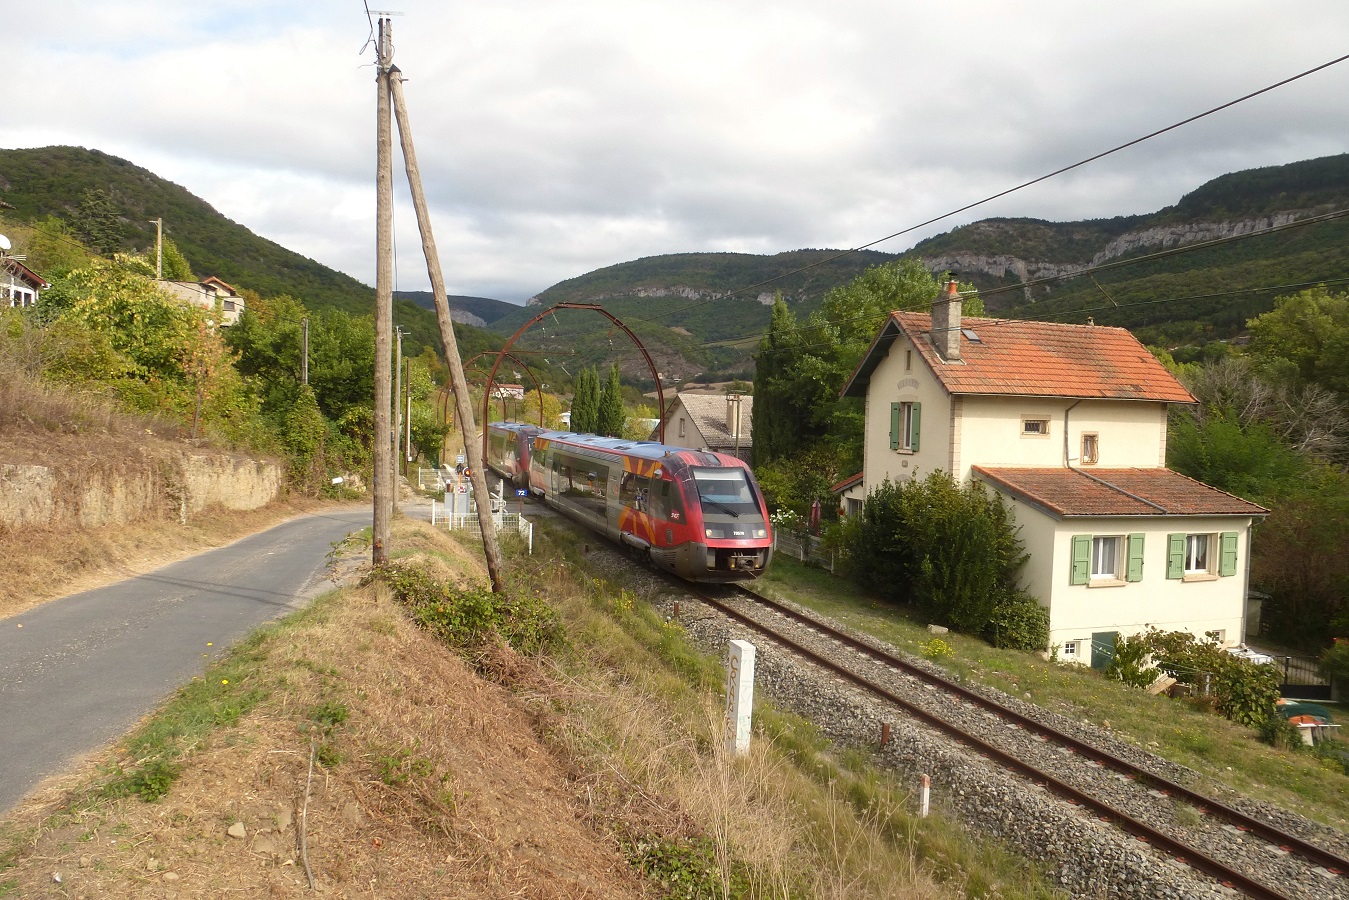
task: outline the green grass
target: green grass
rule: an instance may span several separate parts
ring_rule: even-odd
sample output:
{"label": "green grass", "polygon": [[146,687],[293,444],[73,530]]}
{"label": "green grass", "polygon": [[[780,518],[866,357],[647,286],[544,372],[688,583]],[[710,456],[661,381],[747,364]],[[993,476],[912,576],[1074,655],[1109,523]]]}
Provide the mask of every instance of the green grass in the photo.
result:
{"label": "green grass", "polygon": [[[1337,827],[1349,825],[1349,779],[1338,765],[1308,753],[1277,750],[1259,742],[1255,731],[1193,708],[1187,701],[1156,697],[1112,681],[1085,667],[1053,664],[1031,654],[994,648],[979,639],[953,633],[942,637],[956,652],[941,661],[941,668],[963,679],[985,684],[1074,719],[1109,728],[1116,735],[1244,793]],[[848,581],[779,556],[755,588],[774,598],[788,599],[919,656],[930,635],[920,611],[879,601]]]}

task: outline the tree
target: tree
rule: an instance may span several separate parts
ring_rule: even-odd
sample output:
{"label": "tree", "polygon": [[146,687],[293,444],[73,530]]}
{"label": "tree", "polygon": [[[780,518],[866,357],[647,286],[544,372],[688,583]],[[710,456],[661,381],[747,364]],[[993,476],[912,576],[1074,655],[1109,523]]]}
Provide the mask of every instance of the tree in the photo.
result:
{"label": "tree", "polygon": [[1277,370],[1289,371],[1302,383],[1317,383],[1349,397],[1349,293],[1331,294],[1322,285],[1294,295],[1276,298],[1274,309],[1247,322],[1251,337],[1250,352],[1258,362]]}
{"label": "tree", "polygon": [[125,235],[125,227],[112,197],[103,189],[88,189],[83,192],[80,202],[73,215],[74,229],[84,243],[104,256],[110,256],[121,249]]}
{"label": "tree", "polygon": [[166,236],[162,243],[162,276],[164,280],[177,281],[196,281],[195,277],[188,262],[172,239]]}
{"label": "tree", "polygon": [[595,433],[612,437],[620,437],[623,432],[625,418],[619,369],[617,364],[611,365],[608,379],[603,388],[599,398],[597,420]]}
{"label": "tree", "polygon": [[571,430],[578,433],[596,433],[599,426],[600,387],[597,370],[593,368],[583,368],[578,374],[575,384],[572,408]]}
{"label": "tree", "polygon": [[998,624],[996,613],[999,605],[1010,606],[1026,596],[1017,591],[1017,576],[1027,558],[1008,509],[1000,495],[989,495],[979,482],[959,486],[949,474],[937,470],[923,479],[897,483],[885,482],[871,494],[860,515],[847,525],[851,572],[862,584],[886,597],[913,602],[954,627],[975,634],[985,634]]}
{"label": "tree", "polygon": [[[829,291],[820,308],[803,323],[796,322],[787,307],[775,304],[773,318],[756,357],[754,447],[755,465],[821,445],[834,454],[840,469],[855,471],[861,466],[864,416],[862,400],[838,396],[890,311],[928,309],[940,291],[940,283],[918,258],[907,258],[873,267],[846,285]],[[963,314],[982,315],[983,307],[976,295],[965,298]]]}

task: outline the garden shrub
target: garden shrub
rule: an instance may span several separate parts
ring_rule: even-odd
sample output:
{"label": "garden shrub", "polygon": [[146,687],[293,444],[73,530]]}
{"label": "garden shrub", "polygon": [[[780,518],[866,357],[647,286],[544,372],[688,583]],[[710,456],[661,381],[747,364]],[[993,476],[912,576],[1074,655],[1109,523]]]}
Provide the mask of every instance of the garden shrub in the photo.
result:
{"label": "garden shrub", "polygon": [[861,584],[888,598],[910,600],[925,608],[936,619],[969,634],[988,633],[999,599],[1017,593],[1017,575],[1026,558],[1007,507],[998,495],[990,496],[981,484],[959,485],[948,474],[938,471],[921,480],[883,484],[869,496],[852,533],[850,570]]}
{"label": "garden shrub", "polygon": [[539,597],[505,592],[495,593],[484,587],[460,588],[448,582],[436,581],[423,569],[407,565],[383,567],[380,573],[390,586],[397,600],[407,607],[414,622],[455,648],[471,648],[482,644],[496,634],[518,651],[532,653],[559,645],[563,638],[562,626],[555,610]]}
{"label": "garden shrub", "polygon": [[1037,599],[1024,591],[1016,590],[1000,593],[995,600],[992,612],[984,631],[984,637],[996,647],[1034,652],[1046,649],[1049,635],[1049,612]]}
{"label": "garden shrub", "polygon": [[1217,713],[1239,724],[1258,728],[1275,715],[1275,702],[1279,696],[1279,674],[1273,666],[1256,664],[1229,654],[1212,638],[1199,639],[1187,632],[1167,632],[1151,629],[1144,633],[1119,641],[1116,646],[1116,659],[1106,673],[1137,686],[1147,686],[1155,677],[1155,671],[1143,681],[1149,671],[1138,664],[1145,656],[1153,659],[1157,668],[1209,695]]}

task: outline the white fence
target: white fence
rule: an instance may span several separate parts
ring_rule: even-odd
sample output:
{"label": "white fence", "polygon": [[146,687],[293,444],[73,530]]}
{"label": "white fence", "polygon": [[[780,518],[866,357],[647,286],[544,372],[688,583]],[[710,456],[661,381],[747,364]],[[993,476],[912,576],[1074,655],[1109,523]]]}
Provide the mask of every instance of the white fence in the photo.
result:
{"label": "white fence", "polygon": [[774,553],[789,555],[803,562],[812,562],[833,573],[835,572],[836,559],[833,551],[825,551],[818,547],[819,538],[801,538],[774,530]]}
{"label": "white fence", "polygon": [[[440,525],[451,531],[464,531],[475,536],[481,536],[481,527],[475,507],[471,507],[467,512],[456,511],[442,504],[438,505],[433,499],[431,513],[433,526]],[[491,516],[497,534],[513,531],[526,539],[528,550],[532,556],[533,523],[519,513],[511,513],[496,509]]]}

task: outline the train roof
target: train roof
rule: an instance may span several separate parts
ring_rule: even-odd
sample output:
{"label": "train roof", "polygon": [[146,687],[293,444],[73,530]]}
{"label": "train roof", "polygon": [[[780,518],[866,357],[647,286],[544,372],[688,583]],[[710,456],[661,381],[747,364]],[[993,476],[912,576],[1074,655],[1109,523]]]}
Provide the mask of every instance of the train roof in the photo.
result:
{"label": "train roof", "polygon": [[730,455],[669,445],[647,440],[631,440],[570,432],[544,431],[535,435],[536,439],[563,443],[578,449],[588,448],[647,459],[660,460],[672,457],[696,465],[746,467],[742,461]]}

